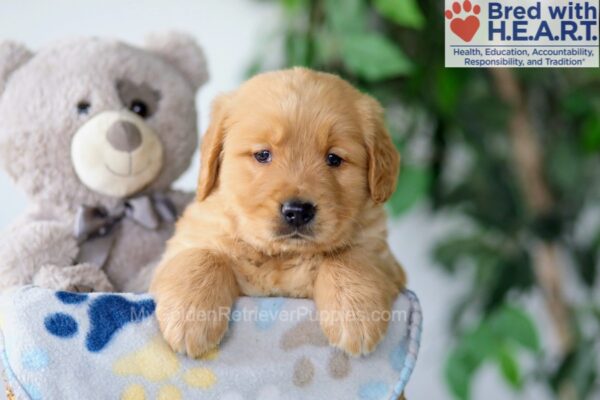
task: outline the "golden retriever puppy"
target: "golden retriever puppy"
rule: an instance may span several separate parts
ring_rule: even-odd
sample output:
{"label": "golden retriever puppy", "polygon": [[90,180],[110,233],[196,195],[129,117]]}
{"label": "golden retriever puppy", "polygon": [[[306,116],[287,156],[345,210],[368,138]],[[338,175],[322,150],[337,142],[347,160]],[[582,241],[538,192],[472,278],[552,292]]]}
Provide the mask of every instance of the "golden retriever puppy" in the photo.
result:
{"label": "golden retriever puppy", "polygon": [[330,343],[353,355],[365,354],[373,350],[385,333],[392,303],[405,282],[404,272],[389,250],[386,240],[386,220],[383,204],[394,191],[399,169],[399,156],[384,125],[382,109],[374,99],[361,93],[339,77],[301,68],[261,74],[249,80],[236,91],[217,98],[213,105],[212,118],[201,147],[201,167],[197,197],[177,223],[176,230],[154,275],[151,290],[157,301],[157,314],[163,335],[173,349],[197,357],[218,345],[227,328],[230,309],[238,296],[289,296],[315,299],[322,328]]}

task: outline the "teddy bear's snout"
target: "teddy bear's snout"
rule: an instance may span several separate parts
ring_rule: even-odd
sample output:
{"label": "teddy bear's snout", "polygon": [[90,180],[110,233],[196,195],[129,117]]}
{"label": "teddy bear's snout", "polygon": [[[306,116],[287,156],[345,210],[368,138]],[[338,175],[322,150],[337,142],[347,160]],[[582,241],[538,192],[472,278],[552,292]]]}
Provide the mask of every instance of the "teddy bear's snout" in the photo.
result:
{"label": "teddy bear's snout", "polygon": [[84,123],[74,134],[71,145],[71,157],[75,171],[80,180],[89,188],[99,193],[116,197],[124,197],[129,196],[146,187],[160,172],[163,166],[163,146],[159,137],[149,125],[138,115],[127,110],[119,111],[104,111],[94,116]]}
{"label": "teddy bear's snout", "polygon": [[109,129],[106,136],[108,141],[114,149],[124,152],[132,152],[139,148],[142,143],[142,136],[140,131],[136,125],[128,121],[115,121]]}

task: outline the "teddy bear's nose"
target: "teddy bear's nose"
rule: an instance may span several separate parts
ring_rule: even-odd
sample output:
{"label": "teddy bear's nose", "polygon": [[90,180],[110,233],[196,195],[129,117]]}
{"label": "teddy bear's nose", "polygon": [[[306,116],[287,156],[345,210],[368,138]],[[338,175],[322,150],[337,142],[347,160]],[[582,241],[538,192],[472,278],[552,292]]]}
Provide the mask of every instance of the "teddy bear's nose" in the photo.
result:
{"label": "teddy bear's nose", "polygon": [[140,146],[142,142],[142,137],[140,132],[136,125],[127,121],[116,121],[109,129],[107,133],[107,139],[114,149],[125,152],[132,152]]}

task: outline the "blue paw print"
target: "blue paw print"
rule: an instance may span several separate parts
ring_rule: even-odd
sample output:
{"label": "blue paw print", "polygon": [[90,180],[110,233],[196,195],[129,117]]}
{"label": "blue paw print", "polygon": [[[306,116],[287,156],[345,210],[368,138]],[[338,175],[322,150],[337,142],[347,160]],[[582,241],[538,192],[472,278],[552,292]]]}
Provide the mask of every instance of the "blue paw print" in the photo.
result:
{"label": "blue paw print", "polygon": [[60,291],[56,293],[56,297],[62,302],[65,304],[79,304],[84,302],[87,300],[88,296],[87,294],[68,292],[62,291]]}
{"label": "blue paw print", "polygon": [[116,332],[128,323],[138,322],[153,314],[155,309],[155,304],[153,300],[145,300],[137,302],[133,302],[117,295],[104,295],[95,299],[91,304],[88,311],[91,323],[91,327],[86,339],[86,346],[89,351],[94,352],[101,351],[111,339]]}
{"label": "blue paw print", "polygon": [[[94,298],[88,306],[88,315],[90,322],[90,329],[86,337],[86,348],[91,352],[99,352],[108,344],[117,331],[129,323],[139,322],[153,314],[155,309],[155,302],[150,299],[138,301],[131,301],[118,295],[106,294]],[[73,317],[65,313],[53,313],[45,317],[44,324],[48,332],[55,336],[62,338],[69,338],[75,336],[78,331],[78,323]],[[88,298],[87,294],[63,292],[57,292],[56,296],[62,303],[71,305],[84,303]]]}
{"label": "blue paw print", "polygon": [[67,314],[63,313],[55,313],[47,316],[44,321],[44,324],[47,330],[52,334],[56,336],[64,338],[68,338],[73,336],[77,333],[78,329],[78,325],[74,318]]}

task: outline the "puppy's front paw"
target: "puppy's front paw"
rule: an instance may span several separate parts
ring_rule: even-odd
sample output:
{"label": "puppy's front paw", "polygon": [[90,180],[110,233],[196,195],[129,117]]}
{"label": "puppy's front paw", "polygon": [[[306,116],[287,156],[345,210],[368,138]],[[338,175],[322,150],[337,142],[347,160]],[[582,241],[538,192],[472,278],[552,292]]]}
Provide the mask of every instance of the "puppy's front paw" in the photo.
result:
{"label": "puppy's front paw", "polygon": [[384,336],[387,329],[388,321],[380,316],[383,313],[364,310],[347,310],[339,309],[334,311],[332,310],[323,314],[320,319],[320,323],[323,330],[331,345],[339,348],[351,355],[356,356],[368,354],[373,351]]}
{"label": "puppy's front paw", "polygon": [[162,299],[157,302],[156,314],[164,338],[173,350],[180,353],[184,353],[193,358],[198,358],[216,347],[220,342],[227,330],[229,318],[229,307],[221,307],[206,301],[199,301],[187,304],[176,299]]}
{"label": "puppy's front paw", "polygon": [[173,350],[187,354],[194,358],[201,356],[218,345],[227,330],[230,311],[239,292],[233,272],[229,266],[229,261],[226,256],[201,249],[188,249],[179,253],[158,267],[151,286],[151,292],[155,295],[157,307],[156,312],[160,327],[164,337]]}

